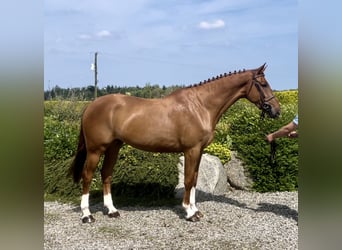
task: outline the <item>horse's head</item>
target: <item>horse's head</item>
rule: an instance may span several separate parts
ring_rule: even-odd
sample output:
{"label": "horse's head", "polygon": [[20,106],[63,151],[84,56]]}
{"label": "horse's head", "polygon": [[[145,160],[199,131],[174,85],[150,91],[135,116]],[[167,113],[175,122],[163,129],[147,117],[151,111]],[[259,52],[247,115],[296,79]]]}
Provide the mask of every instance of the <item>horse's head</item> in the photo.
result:
{"label": "horse's head", "polygon": [[277,99],[274,95],[272,91],[271,87],[265,78],[264,71],[267,67],[265,62],[262,66],[255,70],[253,70],[253,77],[251,80],[250,86],[246,98],[257,106],[264,113],[268,114],[269,117],[274,118],[278,117],[280,114],[280,107],[279,103]]}

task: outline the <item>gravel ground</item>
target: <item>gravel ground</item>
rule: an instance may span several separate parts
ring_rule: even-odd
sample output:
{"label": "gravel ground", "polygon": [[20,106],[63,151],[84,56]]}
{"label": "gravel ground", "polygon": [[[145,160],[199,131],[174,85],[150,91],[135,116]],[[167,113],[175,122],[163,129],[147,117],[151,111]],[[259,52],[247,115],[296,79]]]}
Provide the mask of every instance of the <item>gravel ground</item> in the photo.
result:
{"label": "gravel ground", "polygon": [[298,192],[259,193],[242,191],[233,191],[221,196],[212,196],[198,200],[197,205],[199,209],[205,216],[200,221],[195,223],[186,221],[184,217],[185,213],[180,205],[172,207],[118,207],[121,217],[117,219],[108,217],[103,214],[103,203],[98,204],[90,208],[96,220],[93,224],[82,224],[80,218],[81,212],[78,206],[53,202],[44,202],[44,249],[188,249],[298,249]]}

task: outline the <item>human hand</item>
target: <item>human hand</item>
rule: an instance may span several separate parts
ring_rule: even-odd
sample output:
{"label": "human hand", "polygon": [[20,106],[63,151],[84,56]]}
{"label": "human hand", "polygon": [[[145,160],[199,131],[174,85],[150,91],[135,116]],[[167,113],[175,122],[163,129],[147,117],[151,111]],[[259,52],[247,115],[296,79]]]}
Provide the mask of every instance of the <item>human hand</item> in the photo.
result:
{"label": "human hand", "polygon": [[270,143],[274,140],[272,134],[268,134],[265,139],[266,140]]}
{"label": "human hand", "polygon": [[298,135],[297,131],[293,131],[289,133],[288,136],[290,138],[297,138],[298,136]]}

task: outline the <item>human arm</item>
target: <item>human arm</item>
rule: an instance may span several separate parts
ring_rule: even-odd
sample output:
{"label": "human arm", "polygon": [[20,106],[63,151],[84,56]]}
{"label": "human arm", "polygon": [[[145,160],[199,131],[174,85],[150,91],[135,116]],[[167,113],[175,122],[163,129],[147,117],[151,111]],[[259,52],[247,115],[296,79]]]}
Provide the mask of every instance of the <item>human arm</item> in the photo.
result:
{"label": "human arm", "polygon": [[276,139],[276,138],[285,137],[293,138],[298,137],[298,133],[294,130],[296,130],[298,126],[295,122],[292,121],[286,125],[282,127],[278,130],[274,132],[267,135],[266,138],[269,143]]}

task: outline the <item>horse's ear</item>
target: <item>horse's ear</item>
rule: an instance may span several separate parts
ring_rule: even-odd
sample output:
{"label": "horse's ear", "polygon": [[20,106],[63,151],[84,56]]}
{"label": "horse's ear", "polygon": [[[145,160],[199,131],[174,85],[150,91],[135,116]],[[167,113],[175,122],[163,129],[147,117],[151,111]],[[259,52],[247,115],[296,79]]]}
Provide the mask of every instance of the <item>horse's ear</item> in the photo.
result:
{"label": "horse's ear", "polygon": [[263,74],[263,73],[267,67],[266,63],[265,63],[257,69],[257,74]]}

